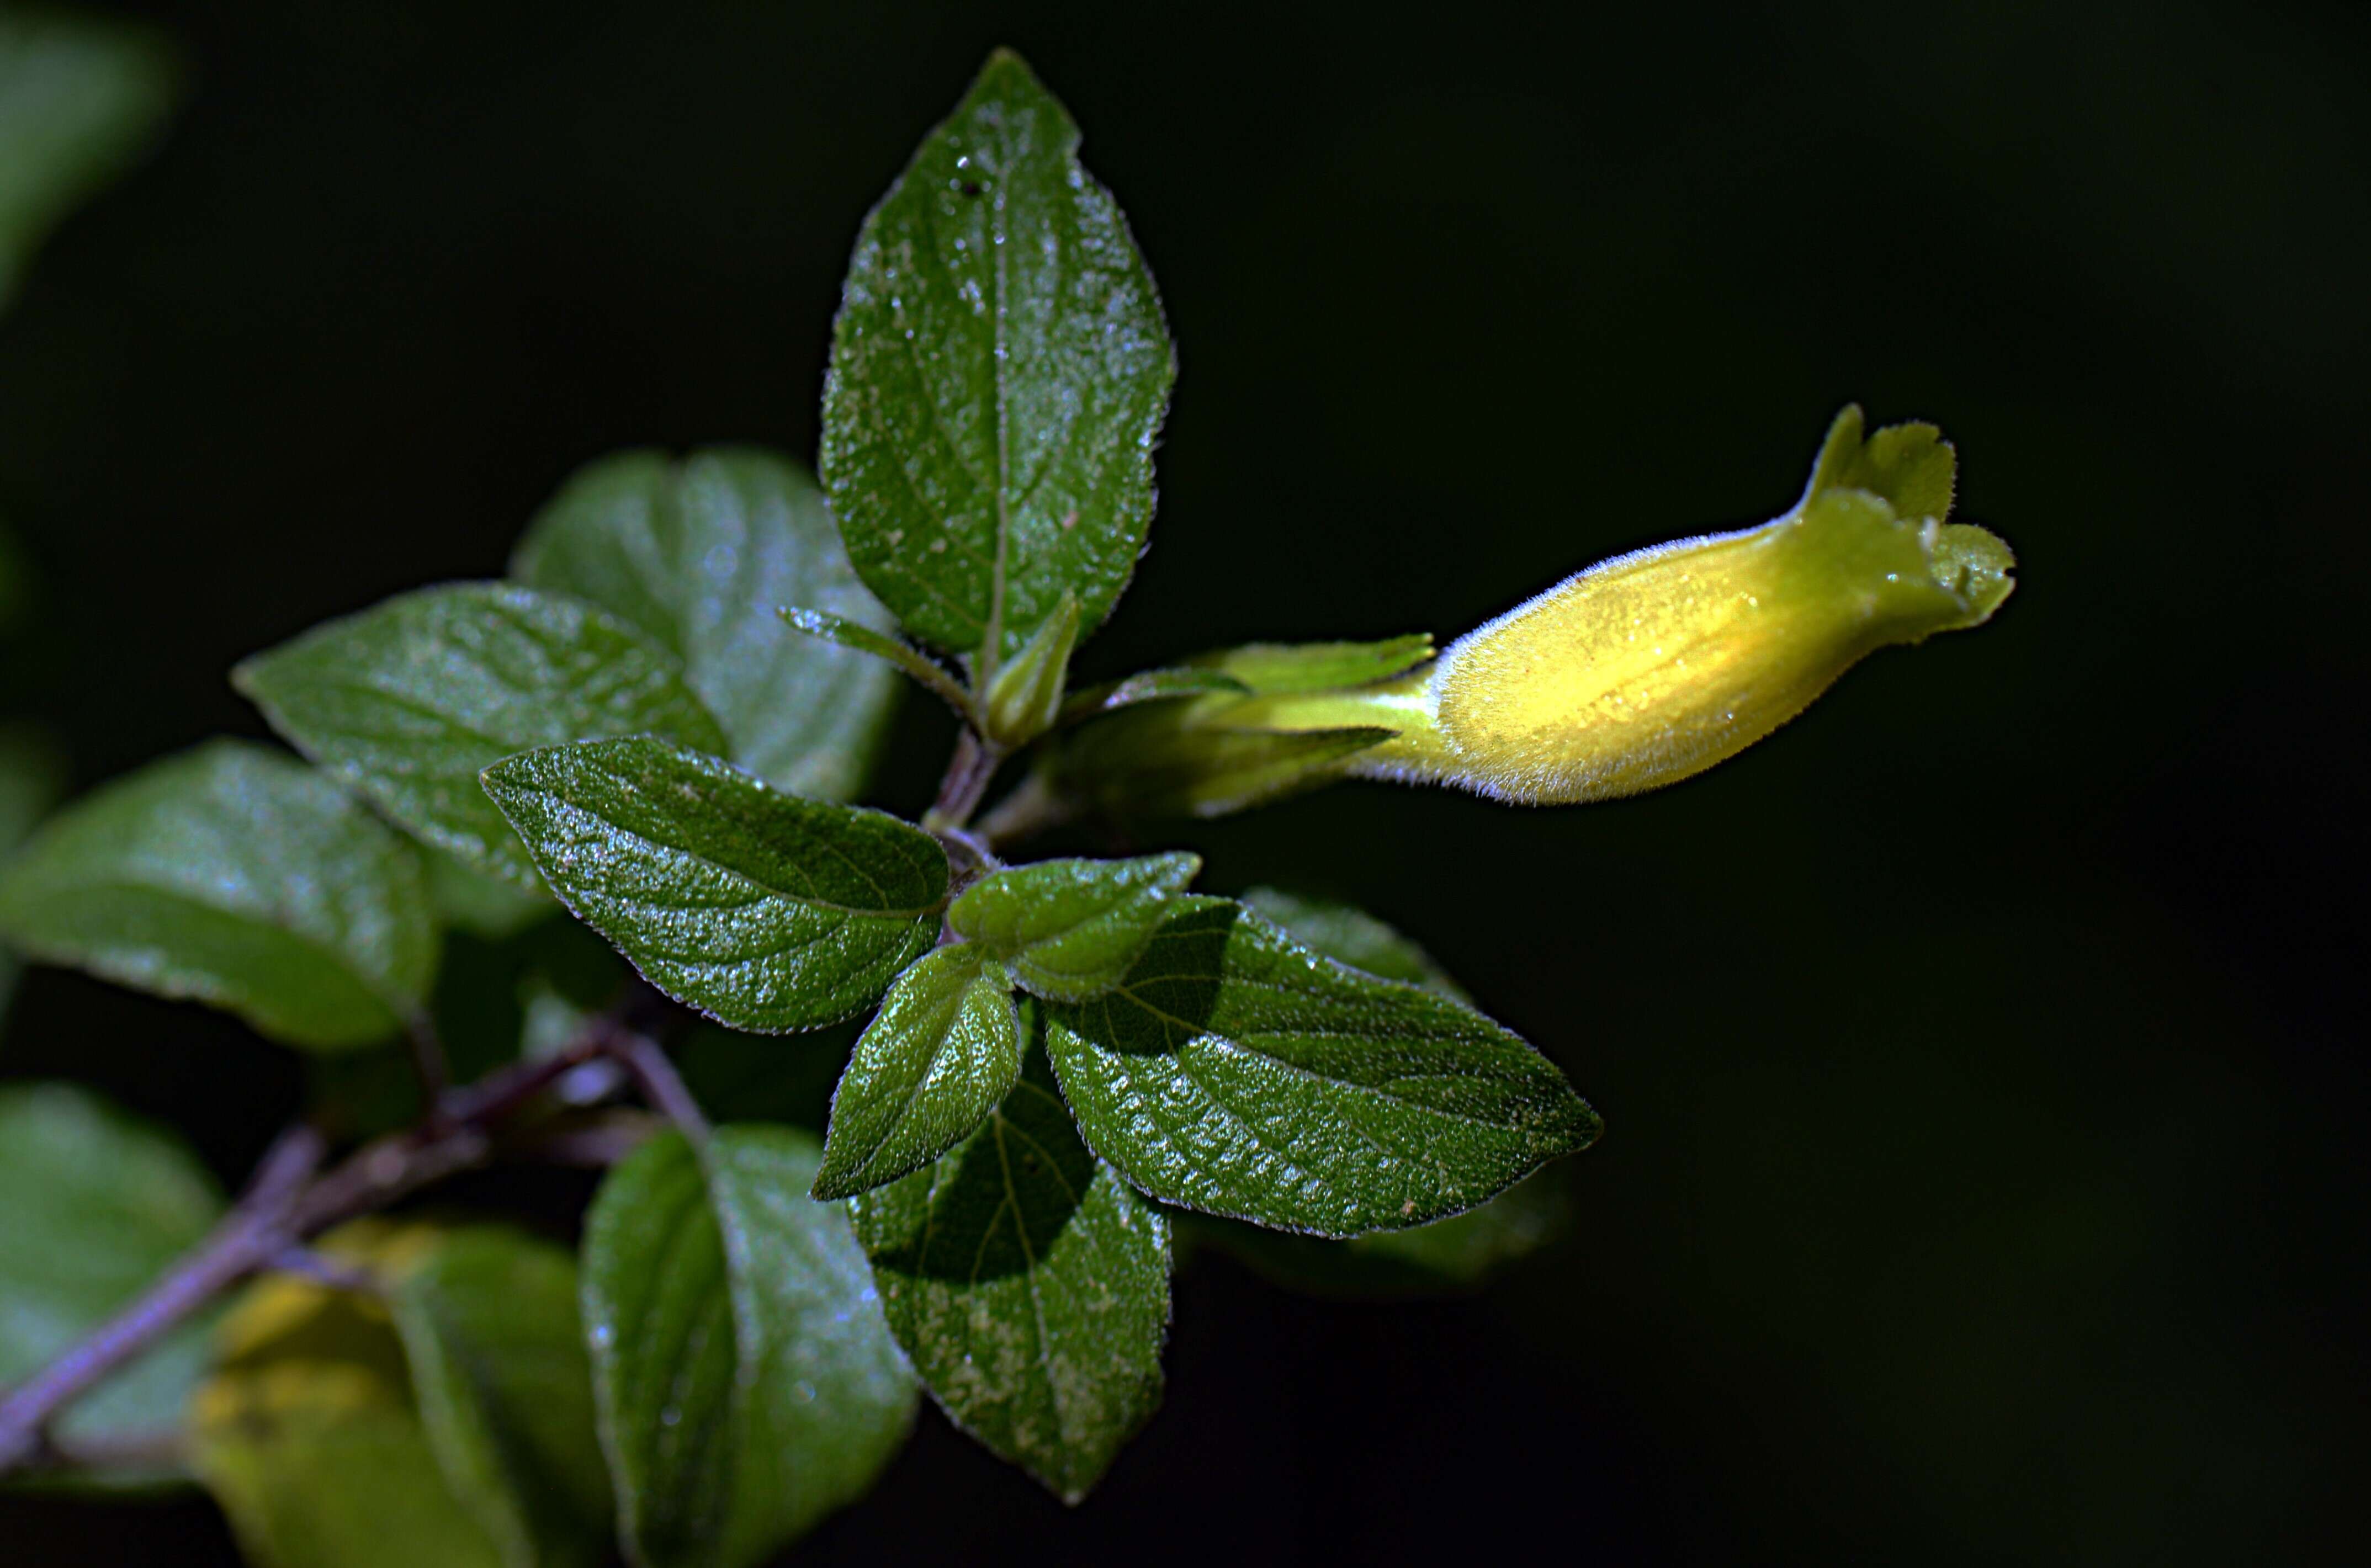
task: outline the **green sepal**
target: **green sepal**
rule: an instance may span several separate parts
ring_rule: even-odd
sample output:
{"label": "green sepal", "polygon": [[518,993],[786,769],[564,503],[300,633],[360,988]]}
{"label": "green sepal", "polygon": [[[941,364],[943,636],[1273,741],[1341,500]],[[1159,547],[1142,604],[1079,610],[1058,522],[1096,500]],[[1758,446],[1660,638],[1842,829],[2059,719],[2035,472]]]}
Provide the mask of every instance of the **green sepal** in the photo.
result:
{"label": "green sepal", "polygon": [[1359,755],[1397,736],[1398,731],[1375,725],[1277,732],[1227,726],[1224,705],[1243,699],[1219,696],[1124,712],[1079,729],[1042,766],[1052,792],[1120,818],[1220,817],[1335,782],[1347,776]]}
{"label": "green sepal", "polygon": [[1060,725],[1074,724],[1097,716],[1148,702],[1171,701],[1222,693],[1248,694],[1251,688],[1239,679],[1220,670],[1187,666],[1144,671],[1074,693],[1065,700],[1058,721]]}
{"label": "green sepal", "polygon": [[1367,642],[1338,641],[1293,644],[1248,644],[1199,655],[1191,663],[1233,678],[1255,694],[1265,696],[1300,695],[1364,686],[1403,674],[1434,656],[1433,640],[1427,632]]}

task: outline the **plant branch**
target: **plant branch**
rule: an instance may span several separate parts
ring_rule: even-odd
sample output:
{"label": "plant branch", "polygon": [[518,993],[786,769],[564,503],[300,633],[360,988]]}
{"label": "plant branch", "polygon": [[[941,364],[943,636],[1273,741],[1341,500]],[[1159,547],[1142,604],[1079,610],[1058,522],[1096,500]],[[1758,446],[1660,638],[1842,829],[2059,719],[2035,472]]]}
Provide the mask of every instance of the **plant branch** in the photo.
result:
{"label": "plant branch", "polygon": [[244,1277],[286,1244],[284,1228],[301,1191],[325,1153],[325,1141],[316,1128],[301,1124],[283,1133],[266,1154],[247,1194],[200,1245],[138,1299],[0,1401],[0,1475],[41,1456],[48,1423],[55,1414],[160,1338],[222,1290]]}
{"label": "plant branch", "polygon": [[935,802],[922,819],[921,826],[933,833],[964,828],[977,810],[1003,756],[1001,749],[982,739],[975,730],[966,727],[960,735],[943,778]]}
{"label": "plant branch", "polygon": [[451,1087],[447,1055],[433,1018],[425,1010],[411,1014],[406,1020],[405,1035],[410,1057],[421,1092],[422,1105],[436,1108]]}
{"label": "plant branch", "polygon": [[705,1115],[664,1050],[649,1035],[619,1028],[609,1036],[608,1050],[631,1078],[643,1100],[696,1144],[705,1141],[710,1128]]}
{"label": "plant branch", "polygon": [[[633,1061],[622,1059],[621,1037],[652,1043],[605,1019],[593,1021],[567,1048],[549,1056],[514,1065],[441,1098],[429,1117],[411,1129],[376,1139],[318,1176],[327,1143],[318,1130],[303,1123],[283,1133],[263,1158],[247,1193],[201,1243],[130,1305],[0,1400],[0,1476],[55,1456],[45,1437],[54,1417],[226,1290],[259,1271],[280,1265],[314,1236],[346,1219],[379,1209],[426,1185],[483,1162],[492,1151],[493,1130],[574,1069],[603,1055],[617,1058],[643,1083]],[[681,1090],[670,1066],[665,1075]]]}

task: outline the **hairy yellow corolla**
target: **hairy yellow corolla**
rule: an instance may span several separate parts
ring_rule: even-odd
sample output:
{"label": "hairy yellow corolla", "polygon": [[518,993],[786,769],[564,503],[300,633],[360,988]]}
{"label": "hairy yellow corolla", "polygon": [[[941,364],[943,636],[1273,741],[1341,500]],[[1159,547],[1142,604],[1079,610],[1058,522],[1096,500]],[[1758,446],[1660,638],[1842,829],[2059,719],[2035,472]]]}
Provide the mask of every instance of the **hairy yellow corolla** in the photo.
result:
{"label": "hairy yellow corolla", "polygon": [[1458,640],[1437,659],[1394,679],[1354,690],[1258,696],[1230,707],[1224,723],[1272,732],[1361,725],[1396,732],[1350,760],[1347,770],[1371,777],[1457,784],[1510,802],[1570,803],[1637,792],[1680,780],[1727,759],[1794,717],[1856,662],[1879,648],[1983,623],[2011,592],[2012,552],[1984,529],[1947,522],[1954,485],[1952,451],[1931,425],[1896,425],[1863,441],[1860,410],[1850,407],[1835,421],[1804,496],[1791,511],[1761,527],[1677,541],[1623,555],[1587,569]]}

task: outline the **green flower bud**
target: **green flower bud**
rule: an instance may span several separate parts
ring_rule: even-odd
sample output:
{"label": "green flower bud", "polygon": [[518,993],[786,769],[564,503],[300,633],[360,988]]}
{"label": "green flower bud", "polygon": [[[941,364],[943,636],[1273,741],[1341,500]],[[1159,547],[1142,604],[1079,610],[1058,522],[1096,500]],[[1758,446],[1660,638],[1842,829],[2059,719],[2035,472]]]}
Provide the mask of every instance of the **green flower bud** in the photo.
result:
{"label": "green flower bud", "polygon": [[1020,651],[990,678],[982,714],[987,738],[1008,750],[1021,746],[1050,728],[1064,701],[1069,664],[1079,632],[1081,614],[1077,598],[1066,593],[1058,608],[1040,626]]}

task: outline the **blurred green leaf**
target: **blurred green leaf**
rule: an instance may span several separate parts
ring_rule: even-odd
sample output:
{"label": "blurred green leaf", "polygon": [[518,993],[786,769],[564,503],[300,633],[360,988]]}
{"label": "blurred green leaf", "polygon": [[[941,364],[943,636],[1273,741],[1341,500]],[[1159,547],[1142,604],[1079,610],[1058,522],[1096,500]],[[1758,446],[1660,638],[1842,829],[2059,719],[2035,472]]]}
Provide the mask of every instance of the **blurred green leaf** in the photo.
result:
{"label": "blurred green leaf", "polygon": [[1000,51],[865,222],[850,266],[826,385],[821,472],[857,571],[911,632],[954,652],[986,648],[988,666],[1000,664],[1074,593],[1083,632],[1101,624],[1130,578],[1152,513],[1152,449],[1175,369],[1155,289],[1116,202],[1077,163],[1078,128],[1016,55]]}
{"label": "blurred green leaf", "polygon": [[[0,857],[17,848],[65,790],[64,761],[48,736],[29,725],[0,726]],[[19,977],[21,967],[14,953],[0,948],[0,1012],[5,1012]]]}
{"label": "blurred green leaf", "polygon": [[1047,1051],[1090,1146],[1161,1201],[1281,1228],[1336,1237],[1422,1224],[1482,1204],[1548,1159],[1588,1146],[1601,1124],[1556,1067],[1524,1042],[1466,1007],[1416,987],[1373,979],[1316,956],[1238,904],[1179,894],[1151,947],[1119,989],[1093,1002],[1048,1006]]}
{"label": "blurred green leaf", "polygon": [[435,934],[420,863],[413,848],[326,778],[284,755],[246,743],[217,740],[110,783],[59,813],[0,872],[0,935],[40,959],[78,966],[124,985],[229,1009],[277,1040],[326,1050],[386,1039],[425,1003],[436,960]]}
{"label": "blurred green leaf", "polygon": [[[405,1350],[380,1299],[288,1275],[269,1275],[244,1292],[215,1332],[216,1366],[188,1405],[194,1466],[230,1520],[247,1559],[261,1568],[520,1568],[453,1491],[415,1405]],[[317,1244],[318,1251],[341,1263],[392,1283],[435,1244],[432,1228],[364,1221],[342,1228]]]}
{"label": "blurred green leaf", "polygon": [[1346,903],[1302,896],[1267,886],[1245,892],[1241,902],[1300,943],[1323,955],[1378,977],[1413,985],[1471,1006],[1471,997],[1417,943],[1386,923]]}
{"label": "blurred green leaf", "polygon": [[561,1249],[507,1228],[476,1226],[444,1233],[422,1260],[404,1273],[388,1296],[395,1326],[402,1341],[422,1421],[451,1491],[494,1540],[509,1568],[561,1568],[606,1561],[614,1523],[613,1501],[596,1434],[590,1369],[579,1318],[576,1260]]}
{"label": "blurred green leaf", "polygon": [[748,447],[698,451],[680,462],[640,451],[601,460],[573,476],[533,523],[513,559],[513,576],[534,587],[576,594],[633,624],[683,660],[688,683],[717,717],[730,741],[729,758],[781,790],[844,801],[862,792],[900,690],[895,674],[872,658],[795,634],[779,617],[782,605],[804,605],[880,632],[890,628],[891,617],[855,578],[821,491],[802,469],[778,455]]}
{"label": "blurred green leaf", "polygon": [[[222,1198],[210,1176],[179,1140],[118,1113],[88,1092],[62,1083],[0,1087],[0,1389],[35,1373],[136,1297],[209,1230],[223,1211]],[[194,1324],[178,1331],[70,1408],[53,1430],[66,1448],[173,1436],[181,1427],[182,1406],[204,1369],[204,1329]],[[98,1484],[142,1484],[177,1478],[178,1470],[145,1464],[123,1471],[91,1471],[86,1479]]]}
{"label": "blurred green leaf", "polygon": [[544,887],[527,888],[507,878],[482,871],[461,858],[432,846],[422,845],[422,857],[432,905],[441,923],[492,941],[513,936],[557,911],[558,905]]}
{"label": "blurred green leaf", "polygon": [[485,790],[527,842],[537,864],[574,914],[607,936],[654,986],[734,1028],[769,1033],[813,1028],[845,1019],[872,1003],[935,939],[948,876],[944,853],[928,835],[885,813],[785,795],[708,755],[655,740],[639,738],[551,747],[512,757],[486,770]]}
{"label": "blurred green leaf", "polygon": [[1020,1071],[1018,1020],[1007,977],[982,947],[969,943],[936,949],[905,971],[858,1042],[833,1099],[828,1136],[813,1195],[836,1200],[908,1174],[932,1160],[973,1131],[1012,1088]]}
{"label": "blurred green leaf", "polygon": [[168,51],[155,34],[113,21],[9,8],[0,12],[0,308],[6,307],[32,253],[65,214],[120,172],[152,138],[174,99],[178,72]]}
{"label": "blurred green leaf", "polygon": [[480,786],[480,771],[510,754],[575,740],[653,732],[712,752],[724,744],[715,720],[686,684],[678,662],[607,612],[573,597],[496,583],[460,583],[422,590],[322,626],[237,666],[233,681],[297,747],[422,840],[529,888],[538,885],[527,857]]}
{"label": "blurred green leaf", "polygon": [[1040,1052],[1033,1047],[1021,1079],[977,1134],[927,1169],[852,1200],[858,1233],[871,1256],[890,1324],[936,1400],[961,1428],[1070,1502],[1082,1498],[1159,1402],[1162,1383],[1160,1358],[1169,1315],[1170,1246],[1167,1221],[1081,1143]]}
{"label": "blurred green leaf", "polygon": [[1198,856],[1179,852],[1127,860],[1059,859],[1035,863],[993,872],[960,894],[947,913],[950,928],[1007,963],[1015,982],[1035,994],[1058,1000],[1084,1000],[1117,986],[1142,953],[1165,914],[1168,896],[1186,888],[1201,869]]}
{"label": "blurred green leaf", "polygon": [[587,1217],[584,1310],[602,1424],[631,1560],[651,1568],[740,1568],[761,1561],[866,1489],[905,1438],[914,1408],[914,1383],[883,1319],[873,1286],[841,1208],[805,1197],[819,1159],[815,1140],[785,1128],[719,1127],[702,1154],[672,1132],[644,1146],[611,1172]]}

